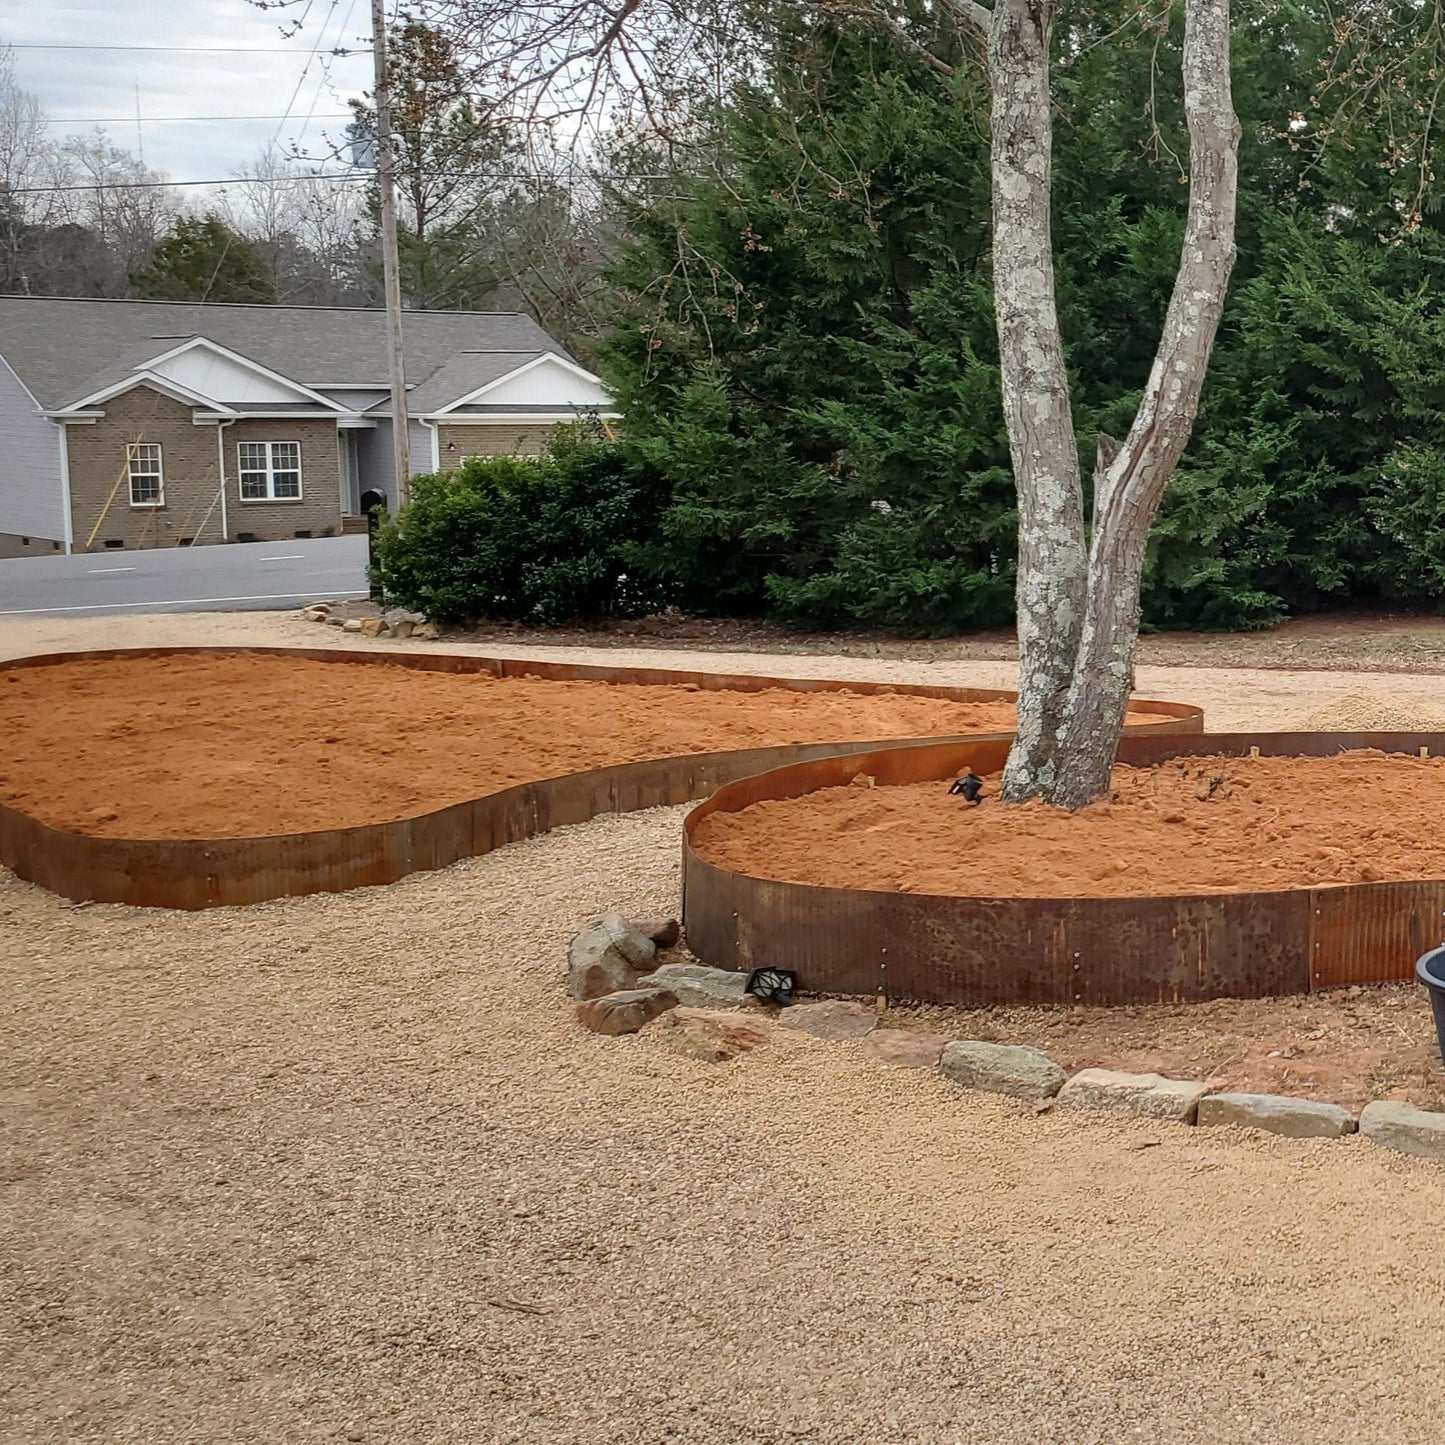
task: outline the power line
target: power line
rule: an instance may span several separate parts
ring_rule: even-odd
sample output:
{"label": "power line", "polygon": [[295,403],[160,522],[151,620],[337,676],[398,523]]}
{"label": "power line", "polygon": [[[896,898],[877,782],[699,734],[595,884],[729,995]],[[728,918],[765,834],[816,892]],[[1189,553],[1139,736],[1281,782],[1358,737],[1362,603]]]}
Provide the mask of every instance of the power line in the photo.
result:
{"label": "power line", "polygon": [[287,177],[232,177],[202,180],[168,180],[117,182],[98,180],[89,183],[46,186],[18,187],[4,192],[10,196],[72,192],[112,191],[207,186],[225,186],[251,184],[287,184],[299,180],[350,181],[371,180],[370,172],[353,173],[303,173]]}
{"label": "power line", "polygon": [[[285,108],[285,113],[277,126],[271,142],[273,146],[278,143],[281,132],[290,116],[293,108],[319,51],[313,48],[308,54],[300,75]],[[330,7],[322,21],[318,38],[324,38],[326,28],[336,11],[339,0],[330,0]],[[311,10],[314,0],[308,0],[300,24],[304,23]]]}
{"label": "power line", "polygon": [[[286,115],[273,113],[252,115],[164,116],[145,116],[144,121],[147,126],[158,123],[233,122],[284,120]],[[47,118],[45,123],[53,125],[130,124],[134,119],[133,115],[111,117]],[[352,112],[318,113],[312,118],[323,119],[351,118]]]}
{"label": "power line", "polygon": [[[290,176],[222,176],[211,181],[89,181],[60,185],[15,186],[11,189],[0,188],[2,195],[52,195],[59,191],[162,191],[170,186],[217,185],[294,185],[299,181],[375,181],[376,173],[366,166],[358,166],[354,171],[302,171]],[[436,181],[543,181],[560,186],[566,184],[562,176],[530,171],[432,171],[427,174]],[[633,181],[671,181],[673,175],[627,175],[623,173],[598,171],[590,173],[596,179],[629,179]]]}
{"label": "power line", "polygon": [[[223,178],[185,180],[111,181],[100,179],[91,182],[60,185],[0,188],[0,194],[11,196],[73,192],[115,191],[210,186],[226,187],[237,185],[287,185],[300,181],[373,182],[375,171],[359,166],[355,171],[302,173],[286,176],[231,176]],[[447,172],[429,172],[433,180],[546,181],[561,186],[565,183],[560,176],[526,172],[467,171]],[[594,178],[645,181],[697,177],[675,177],[662,174],[628,174],[598,171],[592,173]]]}
{"label": "power line", "polygon": [[6,43],[5,48],[16,50],[57,50],[114,51],[169,53],[201,53],[319,55],[342,56],[371,54],[371,46],[304,49],[289,47],[254,47],[131,45],[66,43],[43,44],[39,43]]}
{"label": "power line", "polygon": [[[322,91],[330,86],[331,76],[331,66],[329,58],[322,58],[320,65],[320,78],[301,132],[303,137],[316,114],[316,110]],[[352,0],[343,17],[337,33],[338,43],[350,24],[358,0]],[[308,12],[310,7],[310,0],[308,0]],[[325,28],[323,23],[322,36]]]}

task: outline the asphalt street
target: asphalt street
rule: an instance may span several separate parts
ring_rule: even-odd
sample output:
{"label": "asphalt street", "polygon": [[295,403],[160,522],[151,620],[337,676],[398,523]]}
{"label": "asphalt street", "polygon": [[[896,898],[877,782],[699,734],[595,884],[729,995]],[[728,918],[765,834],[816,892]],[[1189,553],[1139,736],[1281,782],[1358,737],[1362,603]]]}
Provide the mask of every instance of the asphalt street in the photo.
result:
{"label": "asphalt street", "polygon": [[311,600],[336,600],[367,595],[367,539],[362,535],[292,541],[107,552],[0,560],[0,616],[113,614],[144,611],[283,610]]}

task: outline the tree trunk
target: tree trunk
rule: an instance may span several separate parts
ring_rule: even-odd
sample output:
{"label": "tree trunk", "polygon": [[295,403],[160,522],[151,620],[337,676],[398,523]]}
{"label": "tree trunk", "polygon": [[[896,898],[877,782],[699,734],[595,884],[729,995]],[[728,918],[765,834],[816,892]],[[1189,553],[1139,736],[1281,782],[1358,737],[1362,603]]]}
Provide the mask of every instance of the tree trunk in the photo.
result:
{"label": "tree trunk", "polygon": [[1017,605],[1020,671],[1018,733],[1004,773],[1004,797],[1017,801],[1049,791],[1058,765],[1057,749],[1082,629],[1087,561],[1079,465],[1055,297],[1051,225],[1052,119],[1049,69],[1053,0],[997,0],[987,35],[992,143],[993,272],[1003,400],[1019,507]]}
{"label": "tree trunk", "polygon": [[1131,688],[1138,634],[1140,586],[1149,533],[1167,486],[1191,433],[1234,262],[1239,125],[1231,99],[1229,0],[1187,0],[1183,60],[1184,106],[1190,134],[1190,197],[1179,269],[1152,370],[1130,433],[1110,463],[1097,474],[1088,592],[1083,628],[1060,741],[1060,763],[1048,801],[1074,809],[1106,793]]}
{"label": "tree trunk", "polygon": [[[1102,446],[1094,477],[1094,524],[1080,619],[1075,621],[1072,571],[1063,594],[1048,595],[1038,573],[1055,555],[1045,539],[1064,536],[1069,523],[1050,478],[1019,471],[1019,444],[1014,441],[1014,468],[1019,488],[1019,736],[1004,776],[1004,797],[1015,800],[1033,795],[1065,808],[1079,808],[1106,794],[1134,679],[1134,650],[1139,642],[1139,591],[1151,527],[1192,429],[1234,262],[1234,211],[1240,129],[1230,92],[1230,0],[1186,0],[1182,95],[1189,124],[1189,211],[1175,285],[1153,366],[1128,437],[1112,455]],[[1063,697],[1054,692],[1056,660],[1068,646]],[[997,12],[989,50],[997,114],[1000,74],[994,67],[994,42],[1000,29]],[[1025,610],[1025,590],[1065,611]],[[1013,347],[999,306],[998,339],[1004,355]],[[1001,188],[997,132],[994,141],[994,205]],[[1025,495],[1042,482],[1046,521],[1039,524],[1039,501]],[[1042,708],[1040,680],[1050,683]],[[1009,432],[1014,436],[1014,412],[1009,409]]]}

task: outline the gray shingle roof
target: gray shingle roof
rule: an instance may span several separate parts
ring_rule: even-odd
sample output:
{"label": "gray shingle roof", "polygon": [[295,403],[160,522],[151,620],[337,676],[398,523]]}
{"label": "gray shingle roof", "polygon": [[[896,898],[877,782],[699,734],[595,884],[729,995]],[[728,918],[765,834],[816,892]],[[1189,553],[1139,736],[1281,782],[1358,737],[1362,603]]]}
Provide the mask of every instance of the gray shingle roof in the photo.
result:
{"label": "gray shingle roof", "polygon": [[475,350],[450,358],[410,394],[409,405],[419,415],[445,407],[512,372],[537,356],[537,351],[497,350]]}
{"label": "gray shingle roof", "polygon": [[[387,376],[385,320],[383,311],[354,308],[260,306],[0,296],[0,353],[47,411],[68,405],[190,337],[200,335],[313,389],[348,385],[372,386]],[[417,410],[445,405],[543,352],[567,353],[533,319],[521,313],[405,312],[403,322],[407,378]],[[438,375],[454,367],[456,388],[438,399],[432,397],[451,386]],[[493,376],[489,368],[505,363]]]}

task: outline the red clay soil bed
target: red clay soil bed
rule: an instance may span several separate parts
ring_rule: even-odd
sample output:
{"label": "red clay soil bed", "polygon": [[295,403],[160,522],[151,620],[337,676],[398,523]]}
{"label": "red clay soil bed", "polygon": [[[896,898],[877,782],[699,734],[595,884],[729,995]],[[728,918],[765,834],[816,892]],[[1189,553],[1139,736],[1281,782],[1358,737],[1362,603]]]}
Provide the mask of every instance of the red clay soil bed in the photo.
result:
{"label": "red clay soil bed", "polygon": [[692,684],[657,686],[513,678],[249,655],[93,659],[0,672],[0,800],[58,828],[100,836],[160,839],[261,836],[368,824],[414,816],[523,782],[615,764],[679,755],[799,743],[883,740],[1011,730],[1015,717],[1011,702],[959,702],[901,694],[703,691]]}
{"label": "red clay soil bed", "polygon": [[1145,768],[1116,767],[1109,799],[1073,813],[1036,803],[1013,806],[998,802],[998,777],[986,778],[986,795],[976,807],[948,793],[948,782],[872,788],[866,778],[792,799],[759,802],[737,813],[717,812],[701,820],[692,841],[696,852],[711,863],[749,876],[832,887],[968,897],[1117,897],[1273,891],[1322,885],[1445,878],[1445,759],[1357,751],[1329,757],[1188,757]]}

